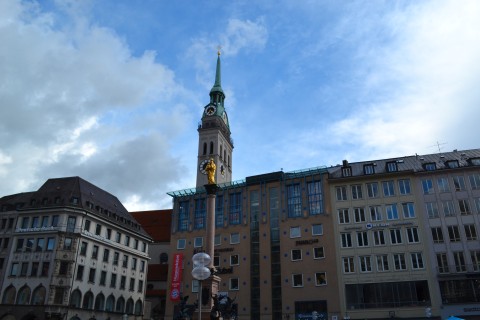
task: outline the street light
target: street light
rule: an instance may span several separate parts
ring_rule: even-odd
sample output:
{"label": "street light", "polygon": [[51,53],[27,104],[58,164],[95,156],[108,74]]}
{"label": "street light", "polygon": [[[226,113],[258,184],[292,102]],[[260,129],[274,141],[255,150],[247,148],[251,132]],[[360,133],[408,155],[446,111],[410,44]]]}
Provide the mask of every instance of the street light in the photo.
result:
{"label": "street light", "polygon": [[199,297],[198,299],[199,303],[198,307],[199,311],[199,320],[201,320],[202,296],[202,281],[209,278],[211,274],[211,270],[207,267],[211,261],[211,257],[207,254],[203,252],[193,255],[192,259],[194,267],[191,273],[194,279],[199,280],[200,287],[199,285]]}

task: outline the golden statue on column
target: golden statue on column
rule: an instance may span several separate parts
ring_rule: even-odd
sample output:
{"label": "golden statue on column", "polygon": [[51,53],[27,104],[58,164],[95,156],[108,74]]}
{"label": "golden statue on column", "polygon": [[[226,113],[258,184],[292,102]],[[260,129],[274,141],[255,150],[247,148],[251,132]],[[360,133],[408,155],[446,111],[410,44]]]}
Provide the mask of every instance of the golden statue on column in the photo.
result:
{"label": "golden statue on column", "polygon": [[208,184],[215,184],[215,178],[216,166],[212,157],[209,161],[205,168],[206,174],[207,172]]}

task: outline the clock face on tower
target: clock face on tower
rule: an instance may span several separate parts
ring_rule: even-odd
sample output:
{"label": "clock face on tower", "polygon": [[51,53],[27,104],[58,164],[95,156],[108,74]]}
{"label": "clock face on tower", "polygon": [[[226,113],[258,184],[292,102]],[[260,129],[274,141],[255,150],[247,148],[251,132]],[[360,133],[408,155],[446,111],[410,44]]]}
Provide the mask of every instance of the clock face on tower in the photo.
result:
{"label": "clock face on tower", "polygon": [[208,161],[210,160],[206,159],[202,161],[199,166],[199,171],[203,174],[207,174],[206,169],[205,171],[207,164],[210,162]]}
{"label": "clock face on tower", "polygon": [[216,107],[213,105],[209,105],[206,109],[205,111],[206,115],[210,116],[214,115],[216,111]]}

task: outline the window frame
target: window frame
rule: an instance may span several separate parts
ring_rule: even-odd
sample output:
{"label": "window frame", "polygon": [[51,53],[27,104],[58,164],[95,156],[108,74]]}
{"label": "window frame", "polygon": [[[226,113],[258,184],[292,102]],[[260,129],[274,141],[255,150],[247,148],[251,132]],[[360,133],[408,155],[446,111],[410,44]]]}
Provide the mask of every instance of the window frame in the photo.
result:
{"label": "window frame", "polygon": [[[291,261],[301,261],[303,260],[302,249],[291,249]],[[298,255],[300,256],[297,256]]]}
{"label": "window frame", "polygon": [[303,274],[301,273],[294,273],[296,274],[292,274],[292,287],[296,288],[300,288],[304,287],[303,278]]}

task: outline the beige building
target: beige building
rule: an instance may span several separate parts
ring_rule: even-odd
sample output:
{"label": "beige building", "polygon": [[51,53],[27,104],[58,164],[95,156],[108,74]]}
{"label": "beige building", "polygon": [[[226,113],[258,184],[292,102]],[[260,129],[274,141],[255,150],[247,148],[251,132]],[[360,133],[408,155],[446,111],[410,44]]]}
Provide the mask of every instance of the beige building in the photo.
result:
{"label": "beige building", "polygon": [[419,156],[412,156],[353,163],[344,160],[343,165],[329,169],[329,185],[335,217],[336,242],[340,284],[341,312],[344,318],[389,318],[393,317],[408,318],[437,317],[446,318],[451,315],[469,319],[479,319],[480,311],[477,306],[480,301],[480,244],[477,233],[479,227],[480,201],[480,149]]}
{"label": "beige building", "polygon": [[[221,278],[220,292],[235,300],[238,305],[238,319],[292,319],[317,313],[319,317],[340,315],[336,261],[332,218],[325,203],[325,168],[316,168],[297,172],[277,172],[248,178],[244,181],[223,185],[216,197],[216,224],[214,264]],[[183,255],[182,294],[190,297],[188,303],[196,302],[199,285],[191,276],[193,253],[204,250],[205,232],[205,192],[201,187],[186,195],[187,190],[170,193],[174,198],[172,222],[171,252]],[[172,319],[174,304],[167,304],[166,318]]]}
{"label": "beige building", "polygon": [[[1,292],[0,319],[63,319],[71,320],[88,319],[142,319],[145,300],[145,286],[147,271],[149,236],[127,211],[116,197],[78,177],[49,179],[39,190],[0,198],[0,219],[5,220],[10,239],[3,267]],[[11,216],[15,216],[13,231],[10,227]]]}

